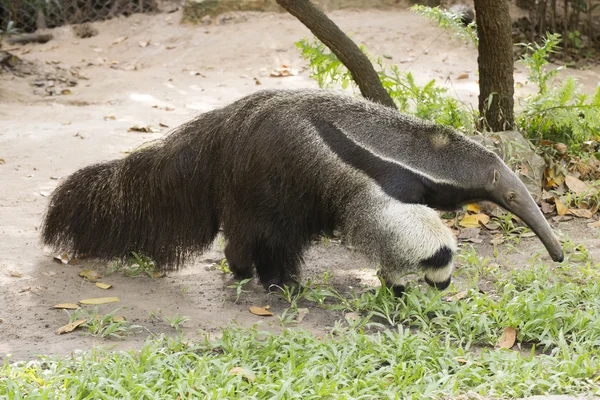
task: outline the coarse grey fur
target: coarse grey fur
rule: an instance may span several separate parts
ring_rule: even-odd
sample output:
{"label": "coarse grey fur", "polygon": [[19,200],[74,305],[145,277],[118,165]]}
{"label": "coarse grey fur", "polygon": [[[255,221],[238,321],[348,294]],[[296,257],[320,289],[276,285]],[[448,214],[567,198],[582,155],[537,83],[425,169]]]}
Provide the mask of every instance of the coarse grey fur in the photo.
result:
{"label": "coarse grey fur", "polygon": [[558,256],[552,233],[545,220],[541,221],[528,202],[526,188],[495,154],[450,128],[422,121],[377,104],[324,90],[267,90],[250,95],[222,108],[201,115],[177,129],[158,143],[138,151],[123,159],[90,166],[76,172],[62,183],[52,195],[42,229],[43,242],[56,248],[103,259],[125,256],[129,251],[136,250],[151,256],[162,269],[177,268],[189,258],[208,247],[222,226],[227,242],[225,253],[231,269],[238,278],[252,276],[254,268],[264,285],[289,283],[296,279],[303,254],[315,235],[339,227],[359,249],[381,261],[384,278],[395,286],[405,272],[423,268],[427,282],[441,289],[449,284],[455,240],[433,210],[426,207],[453,208],[468,201],[490,199],[510,209],[517,194],[526,207],[525,214],[516,212],[525,222],[533,221],[544,243]]}

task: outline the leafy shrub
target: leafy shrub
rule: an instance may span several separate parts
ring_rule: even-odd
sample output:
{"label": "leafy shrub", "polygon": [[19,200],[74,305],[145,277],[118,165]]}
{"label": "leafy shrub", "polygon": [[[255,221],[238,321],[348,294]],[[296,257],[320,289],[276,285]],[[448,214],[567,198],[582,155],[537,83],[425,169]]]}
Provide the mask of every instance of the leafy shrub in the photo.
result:
{"label": "leafy shrub", "polygon": [[517,116],[516,122],[520,130],[531,139],[558,141],[568,144],[571,151],[580,149],[584,142],[590,140],[598,140],[598,131],[600,127],[600,84],[592,97],[581,92],[581,87],[574,78],[568,77],[563,81],[559,80],[557,76],[562,67],[548,68],[548,57],[557,50],[561,39],[559,34],[548,34],[541,44],[521,44],[527,51],[520,61],[528,68],[529,72],[527,81],[537,86],[538,92],[525,98],[521,101],[523,109]]}
{"label": "leafy shrub", "polygon": [[[382,84],[396,104],[400,111],[413,114],[421,118],[434,121],[470,133],[473,129],[476,116],[475,111],[471,110],[464,104],[449,96],[446,88],[436,86],[436,81],[432,80],[423,86],[419,86],[410,72],[403,72],[396,65],[384,66],[380,57],[374,63]],[[320,87],[330,87],[339,84],[344,90],[351,86],[355,91],[357,87],[350,73],[337,57],[322,43],[315,39],[310,43],[306,38],[296,43],[305,59],[309,61],[312,72],[311,77],[316,80]],[[365,48],[361,45],[361,50],[367,55]]]}

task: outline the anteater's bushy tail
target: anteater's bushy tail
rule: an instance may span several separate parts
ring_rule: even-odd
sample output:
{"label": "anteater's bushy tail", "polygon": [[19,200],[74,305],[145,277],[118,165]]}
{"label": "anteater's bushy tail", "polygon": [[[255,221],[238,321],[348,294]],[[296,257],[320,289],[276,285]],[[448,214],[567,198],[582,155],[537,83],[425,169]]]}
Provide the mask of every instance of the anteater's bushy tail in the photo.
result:
{"label": "anteater's bushy tail", "polygon": [[213,174],[206,173],[206,164],[198,150],[180,141],[167,142],[135,152],[124,159],[90,166],[76,172],[65,180],[53,193],[42,226],[42,242],[62,251],[107,260],[124,257],[131,251],[138,251],[152,258],[160,269],[166,270],[177,268],[191,255],[204,250],[211,244],[219,229],[219,219],[213,199],[214,191]]}

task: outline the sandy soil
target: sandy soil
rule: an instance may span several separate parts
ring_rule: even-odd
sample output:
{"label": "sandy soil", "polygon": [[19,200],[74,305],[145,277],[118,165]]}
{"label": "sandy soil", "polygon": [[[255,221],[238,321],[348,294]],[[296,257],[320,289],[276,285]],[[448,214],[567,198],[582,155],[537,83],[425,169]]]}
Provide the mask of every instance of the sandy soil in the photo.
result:
{"label": "sandy soil", "polygon": [[[14,360],[31,358],[36,354],[67,354],[76,349],[89,349],[98,344],[120,349],[138,346],[147,337],[144,332],[121,341],[97,339],[77,332],[58,336],[54,331],[69,320],[65,311],[52,309],[55,304],[102,296],[119,296],[120,302],[98,307],[102,314],[123,306],[119,313],[154,333],[176,334],[166,322],[153,321],[149,314],[161,310],[163,316],[183,315],[191,318],[183,324],[185,334],[192,337],[202,331],[218,333],[219,327],[235,324],[281,330],[277,317],[261,318],[248,313],[248,306],[269,304],[277,314],[288,305],[277,296],[268,294],[252,283],[236,304],[231,279],[210,266],[223,257],[219,244],[187,268],[162,279],[132,278],[116,273],[102,279],[115,286],[105,292],[78,276],[80,269],[93,267],[103,272],[106,265],[81,260],[77,265],[61,265],[39,245],[38,229],[48,196],[61,178],[86,165],[123,156],[125,152],[147,140],[157,139],[169,131],[159,124],[174,127],[199,113],[263,88],[315,87],[293,42],[310,33],[292,17],[280,14],[243,14],[224,24],[192,27],[178,25],[180,14],[142,15],[95,24],[101,34],[89,39],[77,39],[68,28],[55,29],[55,39],[44,45],[31,45],[15,48],[14,53],[26,60],[45,63],[46,68],[78,69],[77,86],[69,88],[71,95],[44,96],[44,88],[31,85],[37,78],[0,73],[0,166],[0,359],[11,353]],[[455,96],[471,104],[477,104],[476,50],[460,42],[451,40],[430,23],[404,10],[384,11],[337,11],[330,15],[358,41],[365,43],[372,54],[388,55],[403,68],[414,73],[419,81],[435,78],[450,87]],[[365,285],[376,285],[374,265],[335,242],[316,244],[307,256],[304,277],[319,280],[328,269],[335,275],[330,282],[342,292]],[[600,253],[598,234],[579,220],[555,227],[576,241],[584,241],[593,256]],[[342,314],[313,307],[301,326],[316,332],[326,332]],[[546,257],[537,238],[525,239],[518,251],[505,255],[503,264],[517,267],[539,250]],[[269,78],[269,72],[285,63],[302,70],[297,77]],[[598,69],[574,72],[590,89],[599,81]],[[154,127],[157,133],[128,132],[133,125]],[[491,254],[491,245],[479,245],[482,254]],[[523,71],[518,69],[515,80],[523,83]],[[21,273],[22,277],[11,277],[11,271]],[[68,87],[58,81],[59,91]],[[468,79],[456,78],[468,72]],[[47,86],[43,78],[38,84]]]}

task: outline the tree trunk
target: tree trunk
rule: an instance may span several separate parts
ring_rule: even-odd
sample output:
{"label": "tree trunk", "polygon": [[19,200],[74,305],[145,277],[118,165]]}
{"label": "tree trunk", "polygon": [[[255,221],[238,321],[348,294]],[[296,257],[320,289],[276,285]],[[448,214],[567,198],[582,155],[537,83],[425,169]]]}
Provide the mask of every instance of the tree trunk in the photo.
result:
{"label": "tree trunk", "polygon": [[308,0],[276,0],[278,4],[298,19],[302,23],[321,41],[329,48],[348,69],[364,97],[372,101],[394,108],[396,105],[382,85],[377,74],[368,58],[352,40],[340,30],[338,26],[332,21],[318,8]]}
{"label": "tree trunk", "polygon": [[487,127],[495,132],[513,129],[514,125],[514,94],[513,53],[511,19],[509,13],[508,2],[504,0],[475,0],[476,21],[479,40],[478,51],[478,60],[480,83],[479,106],[480,118],[483,118],[481,127]]}

